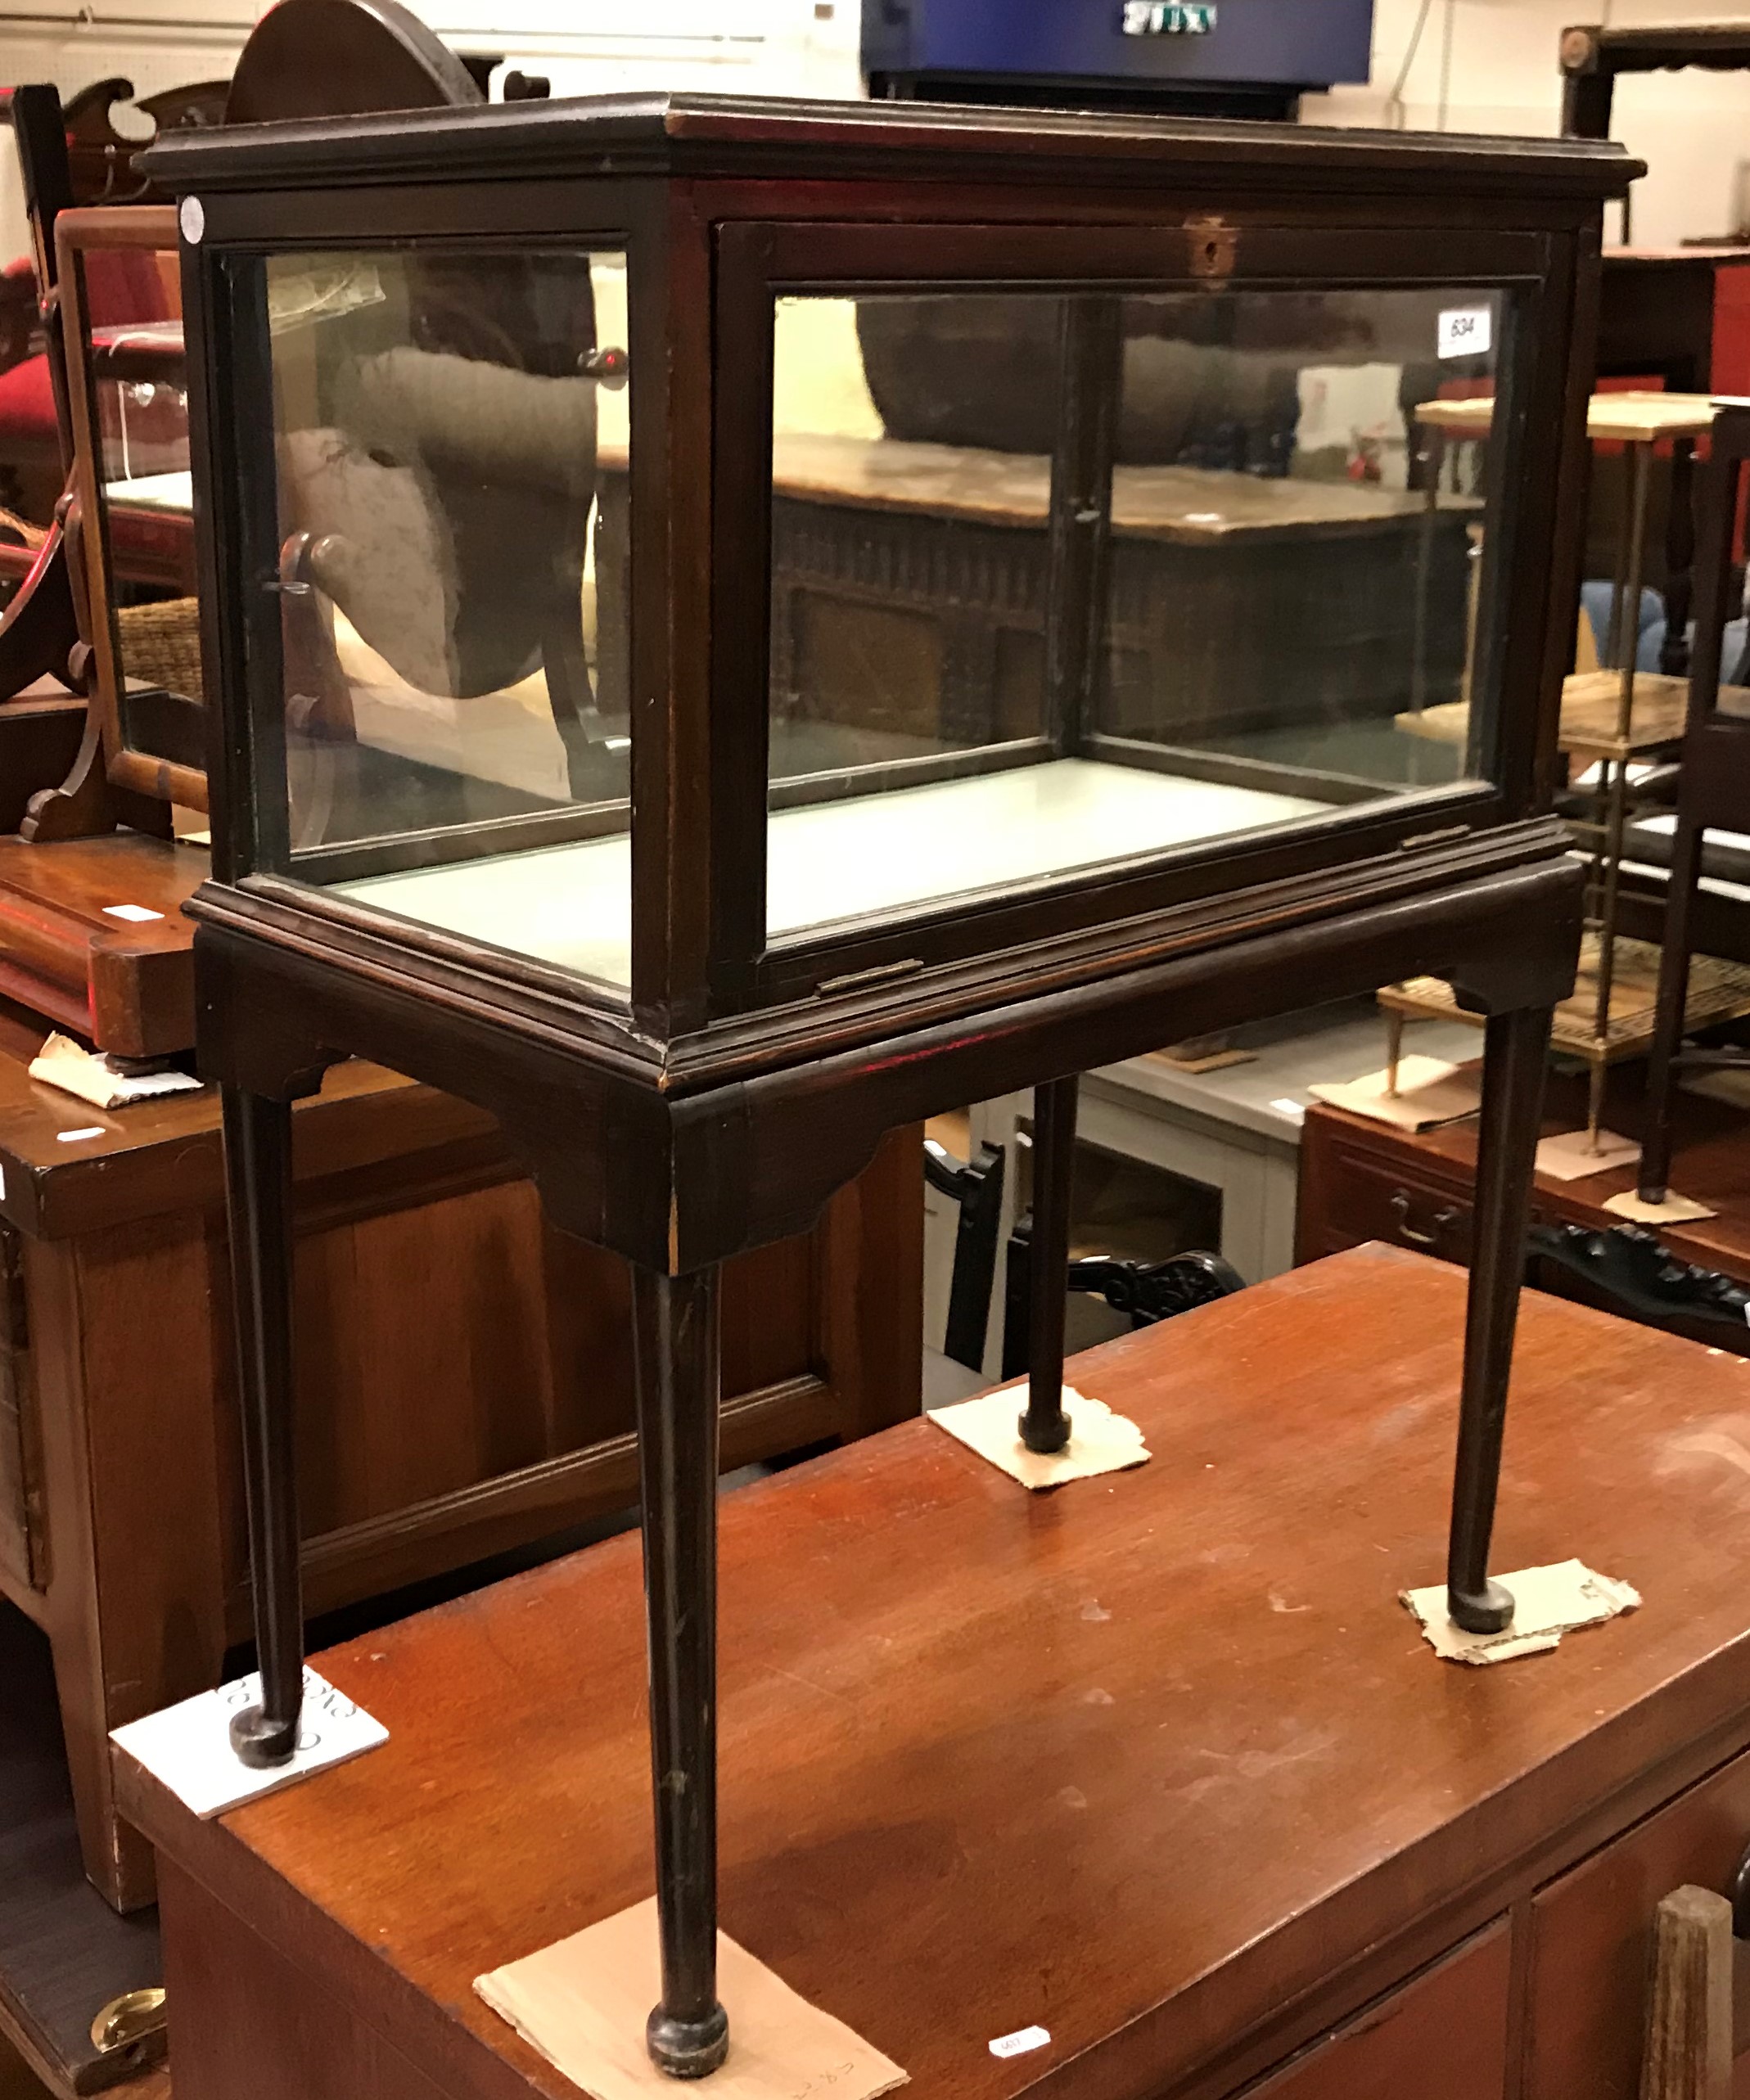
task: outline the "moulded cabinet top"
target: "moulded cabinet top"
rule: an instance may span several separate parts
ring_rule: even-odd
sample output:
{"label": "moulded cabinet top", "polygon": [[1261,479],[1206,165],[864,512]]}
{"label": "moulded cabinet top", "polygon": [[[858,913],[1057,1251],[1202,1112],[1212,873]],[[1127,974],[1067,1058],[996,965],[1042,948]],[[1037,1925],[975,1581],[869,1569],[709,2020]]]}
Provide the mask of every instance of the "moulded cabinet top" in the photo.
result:
{"label": "moulded cabinet top", "polygon": [[329,180],[460,180],[541,173],[555,168],[607,173],[922,178],[993,173],[1008,183],[1182,182],[1194,173],[1239,190],[1315,185],[1366,191],[1437,186],[1441,192],[1585,198],[1621,196],[1646,168],[1615,142],[1405,133],[1242,122],[866,101],[846,102],[673,94],[601,97],[241,127],[169,137],[141,158],[141,169],[169,191],[264,189]]}

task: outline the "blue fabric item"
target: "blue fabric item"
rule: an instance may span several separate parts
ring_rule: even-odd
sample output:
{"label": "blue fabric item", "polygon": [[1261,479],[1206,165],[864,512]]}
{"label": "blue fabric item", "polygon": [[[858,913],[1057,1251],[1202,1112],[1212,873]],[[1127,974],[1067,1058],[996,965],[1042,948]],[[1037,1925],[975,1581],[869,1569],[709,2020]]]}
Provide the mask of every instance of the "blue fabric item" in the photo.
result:
{"label": "blue fabric item", "polygon": [[[1641,595],[1635,666],[1638,670],[1658,671],[1666,632],[1663,602],[1658,592],[1644,588]],[[1609,580],[1589,580],[1582,584],[1581,606],[1590,623],[1601,661],[1604,658],[1613,587]],[[1743,655],[1750,622],[1742,618],[1728,624],[1722,637],[1721,677],[1730,680]]]}
{"label": "blue fabric item", "polygon": [[[1644,588],[1639,600],[1636,669],[1657,669],[1659,648],[1662,646],[1665,628],[1663,604],[1658,593]],[[1590,622],[1600,662],[1606,661],[1613,586],[1610,580],[1588,580],[1581,585],[1581,607]]]}

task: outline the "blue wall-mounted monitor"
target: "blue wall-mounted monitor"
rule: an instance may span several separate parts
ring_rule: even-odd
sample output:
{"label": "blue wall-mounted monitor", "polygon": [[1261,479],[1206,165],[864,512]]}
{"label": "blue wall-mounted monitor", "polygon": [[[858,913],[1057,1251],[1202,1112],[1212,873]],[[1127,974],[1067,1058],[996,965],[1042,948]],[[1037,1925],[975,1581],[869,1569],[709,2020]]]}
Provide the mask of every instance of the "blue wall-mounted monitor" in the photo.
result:
{"label": "blue wall-mounted monitor", "polygon": [[1373,0],[864,0],[863,56],[872,92],[878,95],[1187,110],[1208,109],[1242,115],[1290,115],[1299,93],[1369,78]]}

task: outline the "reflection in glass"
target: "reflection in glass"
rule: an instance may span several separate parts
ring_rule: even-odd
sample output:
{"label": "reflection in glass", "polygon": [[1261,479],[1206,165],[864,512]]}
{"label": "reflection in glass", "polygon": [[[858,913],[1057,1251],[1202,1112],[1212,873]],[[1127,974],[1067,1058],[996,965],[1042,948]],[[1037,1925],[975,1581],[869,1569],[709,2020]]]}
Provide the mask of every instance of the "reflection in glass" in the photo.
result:
{"label": "reflection in glass", "polygon": [[1318,817],[1478,775],[1491,748],[1493,636],[1483,576],[1491,484],[1487,421],[1464,447],[1432,447],[1416,411],[1428,402],[1493,394],[1511,313],[1504,294],[1471,288],[1129,294],[965,291],[780,298],[776,301],[768,915],[771,936]]}
{"label": "reflection in glass", "polygon": [[287,782],[295,865],[380,907],[625,985],[628,971],[629,728],[626,659],[627,395],[623,255],[415,252],[288,255],[267,264],[277,460]]}

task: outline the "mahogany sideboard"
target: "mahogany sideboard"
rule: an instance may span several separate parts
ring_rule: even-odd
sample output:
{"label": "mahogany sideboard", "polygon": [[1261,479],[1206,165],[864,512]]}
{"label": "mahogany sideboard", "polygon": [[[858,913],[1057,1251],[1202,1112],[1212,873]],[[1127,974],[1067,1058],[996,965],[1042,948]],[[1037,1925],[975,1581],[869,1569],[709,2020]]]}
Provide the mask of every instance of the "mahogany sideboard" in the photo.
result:
{"label": "mahogany sideboard", "polygon": [[[1296,1260],[1303,1263],[1375,1238],[1462,1263],[1470,1257],[1477,1131],[1475,1118],[1412,1134],[1321,1102],[1309,1106],[1302,1125],[1296,1228]],[[1657,1228],[1658,1241],[1681,1261],[1750,1288],[1750,1117],[1742,1107],[1680,1090],[1674,1096],[1672,1188],[1714,1209],[1713,1218]],[[1603,1233],[1624,1223],[1603,1207],[1606,1199],[1635,1191],[1637,1164],[1632,1156],[1624,1165],[1569,1182],[1537,1174],[1531,1203],[1531,1225],[1570,1225]],[[1644,1110],[1643,1066],[1613,1070],[1604,1108],[1607,1129],[1639,1140]],[[1551,1073],[1544,1098],[1544,1130],[1547,1136],[1584,1127],[1585,1082]],[[1695,1338],[1750,1356],[1750,1327],[1738,1334],[1721,1323],[1690,1328]],[[1564,1296],[1587,1296],[1587,1286],[1540,1261],[1532,1269],[1534,1281]]]}
{"label": "mahogany sideboard", "polygon": [[[1741,1575],[1750,1495],[1743,1366],[1689,1343],[1534,1292],[1522,1309],[1498,1534],[1504,1570],[1574,1556],[1641,1588],[1644,1608],[1539,1656],[1478,1670],[1437,1661],[1396,1598],[1442,1569],[1465,1287],[1452,1267],[1377,1245],[1319,1263],[1075,1359],[1074,1382],[1138,1420],[1156,1456],[1141,1469],[1033,1496],[921,1419],[735,1493],[722,1506],[723,1928],[909,2071],[917,2100],[1635,2100],[1648,1931],[1658,1898],[1685,1880],[1723,1887],[1750,1836],[1750,1607]],[[575,2090],[475,1995],[473,1978],[649,1895],[652,1874],[638,1542],[613,1540],[328,1652],[317,1665],[391,1731],[381,1750],[210,1823],[198,1822],[124,1755],[122,1797],[160,1850],[175,2100],[575,2100]],[[988,2043],[1036,2023],[1049,2044],[1000,2060]]]}
{"label": "mahogany sideboard", "polygon": [[[88,1872],[120,1908],[151,1900],[150,1855],[115,1814],[107,1736],[111,1728],[220,1681],[226,1651],[250,1631],[217,1098],[209,1091],[101,1112],[27,1078],[43,1024],[0,1008],[0,1593],[49,1634]],[[627,1283],[622,1263],[548,1230],[534,1189],[491,1119],[459,1102],[363,1065],[344,1066],[298,1115],[297,1309],[307,1593],[318,1613],[545,1536],[637,1500]],[[892,1422],[919,1406],[922,1151],[907,1131],[827,1210],[814,1234],[749,1256],[732,1271],[724,1323],[724,1462],[728,1467]]]}

